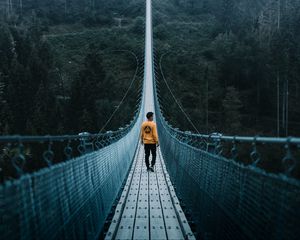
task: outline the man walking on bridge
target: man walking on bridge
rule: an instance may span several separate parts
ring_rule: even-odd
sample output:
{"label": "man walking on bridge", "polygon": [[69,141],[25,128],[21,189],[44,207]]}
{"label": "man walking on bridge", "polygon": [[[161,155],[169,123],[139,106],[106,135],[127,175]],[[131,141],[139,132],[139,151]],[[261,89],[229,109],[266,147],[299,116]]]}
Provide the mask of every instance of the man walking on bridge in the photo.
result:
{"label": "man walking on bridge", "polygon": [[[151,171],[154,172],[153,168],[155,164],[156,158],[156,147],[159,147],[157,129],[156,124],[153,120],[153,112],[149,112],[146,114],[147,120],[148,121],[143,122],[142,126],[141,127],[141,144],[144,144],[145,154],[145,161],[147,169],[147,171]],[[152,155],[151,167],[150,168],[149,164],[150,150]]]}

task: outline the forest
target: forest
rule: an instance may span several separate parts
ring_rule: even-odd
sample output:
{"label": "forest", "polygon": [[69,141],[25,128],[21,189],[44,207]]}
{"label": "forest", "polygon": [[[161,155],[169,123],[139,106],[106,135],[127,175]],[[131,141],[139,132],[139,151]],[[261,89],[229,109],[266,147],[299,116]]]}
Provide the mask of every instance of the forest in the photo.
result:
{"label": "forest", "polygon": [[300,136],[300,97],[299,93],[300,75],[300,2],[287,0],[225,0],[199,1],[189,0],[185,1],[175,0],[161,2],[155,1],[154,8],[155,30],[154,37],[157,49],[157,65],[161,68],[158,72],[162,98],[161,103],[169,122],[174,126],[178,126],[184,130],[188,129],[195,131],[185,118],[169,92],[163,80],[163,75],[180,103],[194,122],[200,132],[206,133],[217,132],[234,135]]}
{"label": "forest", "polygon": [[[288,0],[153,0],[154,36],[157,85],[160,91],[161,107],[169,123],[183,130],[195,131],[182,114],[165,83],[166,80],[180,105],[202,133],[219,132],[226,134],[282,136],[300,136],[300,2]],[[114,0],[110,1],[96,0],[1,0],[0,7],[0,134],[58,134],[77,133],[83,131],[98,132],[119,103],[134,76],[135,71],[138,66],[138,75],[128,97],[116,115],[105,130],[116,129],[127,124],[134,115],[137,108],[142,78],[143,49],[144,39],[144,0]]]}
{"label": "forest", "polygon": [[[127,125],[137,111],[142,77],[143,35],[143,26],[139,21],[138,16],[143,15],[142,5],[136,5],[132,0],[132,5],[128,6],[128,1],[95,1],[92,6],[90,1],[68,1],[67,6],[65,1],[46,1],[11,1],[7,4],[1,2],[0,43],[0,98],[1,102],[0,111],[0,134],[4,135],[13,134],[41,135],[50,134],[74,134],[85,131],[93,133],[99,132],[119,104],[130,83],[134,80],[133,87],[115,115],[103,131],[113,130]],[[119,20],[119,16],[124,19]]]}

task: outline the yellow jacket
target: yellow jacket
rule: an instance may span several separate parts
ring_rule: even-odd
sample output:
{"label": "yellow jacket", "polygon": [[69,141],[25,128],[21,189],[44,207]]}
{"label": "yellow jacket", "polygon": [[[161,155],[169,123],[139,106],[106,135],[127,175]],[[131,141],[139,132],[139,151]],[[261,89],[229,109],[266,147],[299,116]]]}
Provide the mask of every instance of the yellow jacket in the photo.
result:
{"label": "yellow jacket", "polygon": [[158,144],[158,137],[156,123],[155,123],[152,121],[144,121],[141,127],[141,139],[142,143],[147,144]]}

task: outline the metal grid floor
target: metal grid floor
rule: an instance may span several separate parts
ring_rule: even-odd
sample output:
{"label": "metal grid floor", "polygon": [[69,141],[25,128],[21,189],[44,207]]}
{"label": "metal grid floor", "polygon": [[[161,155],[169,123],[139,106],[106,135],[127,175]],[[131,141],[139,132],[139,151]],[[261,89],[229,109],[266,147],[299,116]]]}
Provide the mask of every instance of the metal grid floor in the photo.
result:
{"label": "metal grid floor", "polygon": [[144,160],[144,148],[140,145],[137,150],[133,165],[131,169],[125,186],[115,212],[112,222],[106,235],[106,240],[113,239],[153,239],[157,240],[162,239],[169,239],[173,240],[182,239],[195,239],[177,198],[164,164],[159,148],[157,154],[157,159],[155,167],[155,172],[147,172]]}

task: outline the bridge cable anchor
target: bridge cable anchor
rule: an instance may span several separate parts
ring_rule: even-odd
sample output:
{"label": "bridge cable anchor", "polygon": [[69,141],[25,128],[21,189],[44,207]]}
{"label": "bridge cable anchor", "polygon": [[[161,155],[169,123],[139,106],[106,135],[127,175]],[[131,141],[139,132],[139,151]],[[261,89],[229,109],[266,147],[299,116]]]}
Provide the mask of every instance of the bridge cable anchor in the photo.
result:
{"label": "bridge cable anchor", "polygon": [[221,140],[221,138],[220,138],[216,141],[218,141],[215,148],[215,154],[219,156],[221,156],[223,152],[223,146]]}
{"label": "bridge cable anchor", "polygon": [[255,168],[260,161],[261,159],[260,153],[257,150],[257,137],[254,137],[252,144],[252,149],[253,147],[252,153],[251,151],[250,155],[252,162],[252,166],[255,166]]}
{"label": "bridge cable anchor", "polygon": [[284,147],[286,152],[285,156],[282,160],[282,163],[285,169],[285,174],[288,176],[290,176],[292,172],[295,168],[297,164],[297,163],[292,153],[291,146],[291,138],[289,137]]}
{"label": "bridge cable anchor", "polygon": [[238,150],[237,145],[236,136],[234,136],[232,143],[233,144],[230,152],[231,153],[231,157],[233,160],[237,160],[238,154]]}
{"label": "bridge cable anchor", "polygon": [[68,140],[68,144],[67,145],[64,149],[64,153],[67,158],[67,160],[71,159],[72,158],[72,154],[73,150],[71,146],[71,140]]}
{"label": "bridge cable anchor", "polygon": [[21,138],[19,138],[18,143],[17,151],[16,153],[12,159],[12,164],[15,170],[18,177],[20,177],[24,172],[24,167],[26,163],[26,160],[24,152],[24,146],[21,140]]}
{"label": "bridge cable anchor", "polygon": [[54,152],[52,151],[52,147],[53,143],[51,139],[49,139],[48,148],[45,152],[44,150],[43,157],[43,158],[48,167],[50,167],[52,165],[54,157]]}

